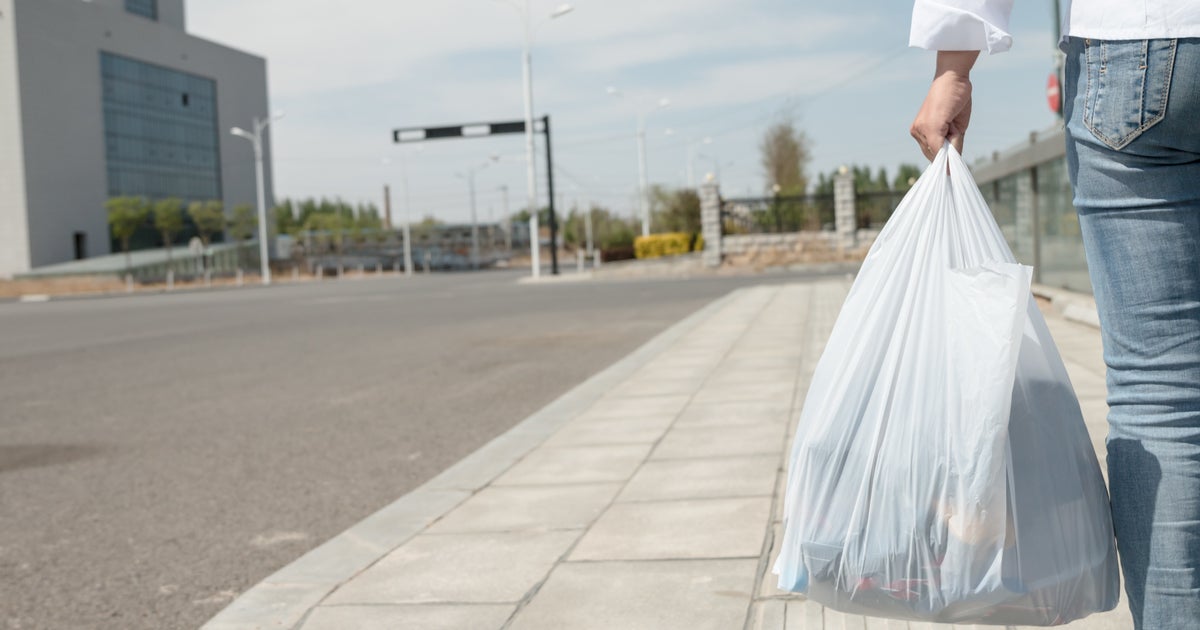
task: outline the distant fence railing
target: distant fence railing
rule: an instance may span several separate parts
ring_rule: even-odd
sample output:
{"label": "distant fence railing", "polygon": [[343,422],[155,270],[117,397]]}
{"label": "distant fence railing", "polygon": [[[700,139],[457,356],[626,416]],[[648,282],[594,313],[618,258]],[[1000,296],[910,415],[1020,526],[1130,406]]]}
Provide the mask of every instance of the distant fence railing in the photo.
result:
{"label": "distant fence railing", "polygon": [[830,195],[784,196],[722,199],[721,214],[725,234],[733,235],[738,234],[785,233],[807,231],[834,231],[834,196]]}
{"label": "distant fence railing", "polygon": [[[403,265],[404,249],[403,229],[378,229],[377,230],[307,231],[282,240],[279,255],[305,265],[312,273],[317,270],[339,272],[344,268],[367,267],[399,268]],[[472,230],[470,225],[439,225],[435,226],[415,226],[411,228],[412,242],[411,251],[415,268],[444,269],[468,269],[473,266],[472,249]],[[512,256],[508,241],[512,237],[498,224],[479,224],[478,229],[478,264],[482,267],[489,267]]]}
{"label": "distant fence railing", "polygon": [[873,192],[857,192],[855,196],[855,209],[857,223],[856,228],[862,230],[880,230],[893,213],[907,191],[896,191],[888,190]]}
{"label": "distant fence railing", "polygon": [[[820,231],[832,232],[836,230],[834,194],[820,195],[738,198],[722,200],[722,218],[725,234],[766,234]],[[856,228],[862,230],[879,230],[890,217],[904,195],[904,191],[859,192],[855,196]]]}

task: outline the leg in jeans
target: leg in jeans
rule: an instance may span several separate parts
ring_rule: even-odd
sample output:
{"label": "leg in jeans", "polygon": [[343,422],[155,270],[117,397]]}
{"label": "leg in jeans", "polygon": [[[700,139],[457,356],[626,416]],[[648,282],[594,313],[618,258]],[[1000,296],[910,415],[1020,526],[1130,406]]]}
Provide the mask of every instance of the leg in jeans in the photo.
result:
{"label": "leg in jeans", "polygon": [[1101,41],[1072,38],[1068,46],[1066,92],[1067,156],[1088,263],[1102,327],[1109,405],[1108,467],[1115,529],[1135,627],[1147,630],[1200,629],[1200,40]]}

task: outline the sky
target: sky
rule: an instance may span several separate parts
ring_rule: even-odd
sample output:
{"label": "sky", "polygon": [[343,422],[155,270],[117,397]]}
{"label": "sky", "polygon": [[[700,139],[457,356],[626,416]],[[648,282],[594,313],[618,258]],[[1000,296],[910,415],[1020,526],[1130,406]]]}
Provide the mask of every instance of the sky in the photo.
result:
{"label": "sky", "polygon": [[[535,115],[551,115],[558,208],[596,204],[633,217],[637,207],[638,159],[635,133],[640,112],[646,114],[647,174],[651,184],[686,187],[690,145],[695,182],[713,172],[726,196],[762,195],[766,186],[757,145],[772,122],[791,120],[810,140],[809,178],[849,163],[894,171],[899,163],[927,164],[907,131],[932,77],[934,52],[907,48],[911,4],[905,0],[574,0],[572,13],[550,20],[559,0],[528,0],[535,31],[532,53]],[[286,116],[273,126],[275,198],[329,197],[382,206],[383,185],[391,185],[394,215],[467,222],[470,218],[469,173],[474,170],[478,220],[498,219],[527,205],[524,140],[518,135],[393,145],[392,129],[523,118],[521,0],[192,0],[188,5],[189,32],[267,58],[271,107]],[[1058,122],[1046,104],[1045,85],[1053,66],[1053,28],[1050,2],[1017,2],[1012,18],[1013,51],[981,58],[973,72],[974,108],[964,153],[969,161],[1013,146]],[[546,203],[544,154],[538,145],[539,203]]]}

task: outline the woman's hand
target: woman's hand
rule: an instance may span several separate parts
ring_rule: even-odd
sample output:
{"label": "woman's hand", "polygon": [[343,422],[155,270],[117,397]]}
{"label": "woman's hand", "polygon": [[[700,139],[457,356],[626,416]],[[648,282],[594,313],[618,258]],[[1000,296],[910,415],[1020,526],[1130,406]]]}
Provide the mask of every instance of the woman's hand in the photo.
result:
{"label": "woman's hand", "polygon": [[978,56],[979,51],[939,51],[937,57],[937,70],[929,91],[910,129],[910,133],[917,141],[926,157],[932,161],[947,139],[962,154],[964,136],[970,120],[972,86],[968,76]]}

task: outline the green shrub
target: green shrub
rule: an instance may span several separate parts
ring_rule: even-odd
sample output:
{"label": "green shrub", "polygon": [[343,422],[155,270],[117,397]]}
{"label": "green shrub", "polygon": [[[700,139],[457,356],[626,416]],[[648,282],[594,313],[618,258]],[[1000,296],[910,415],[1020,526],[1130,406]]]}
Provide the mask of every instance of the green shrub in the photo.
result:
{"label": "green shrub", "polygon": [[[663,233],[637,237],[634,243],[635,254],[638,259],[645,259],[679,255],[703,248],[703,240],[687,233],[675,232],[673,233]],[[701,244],[693,250],[693,240]]]}

